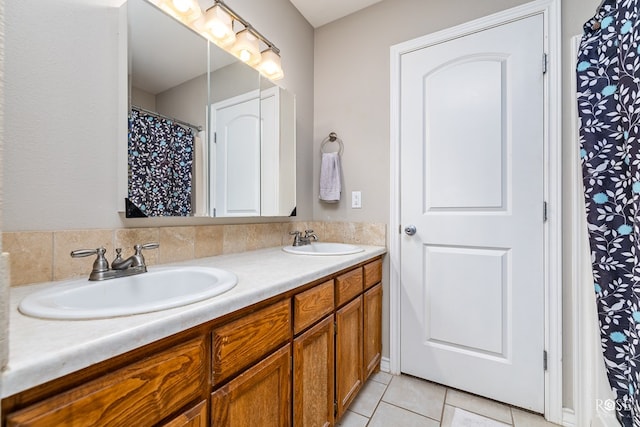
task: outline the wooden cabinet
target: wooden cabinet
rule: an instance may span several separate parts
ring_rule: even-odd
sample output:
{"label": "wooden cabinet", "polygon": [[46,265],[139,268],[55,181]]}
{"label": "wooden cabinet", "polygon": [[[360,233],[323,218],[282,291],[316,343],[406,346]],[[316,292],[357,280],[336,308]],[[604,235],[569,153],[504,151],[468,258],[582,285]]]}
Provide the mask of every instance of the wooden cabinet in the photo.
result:
{"label": "wooden cabinet", "polygon": [[364,344],[363,348],[364,372],[364,381],[366,381],[372,373],[379,369],[381,357],[382,321],[382,284],[378,283],[363,294],[363,336]]}
{"label": "wooden cabinet", "polygon": [[294,333],[298,334],[311,325],[325,316],[333,313],[334,309],[334,280],[329,280],[308,290],[295,295],[293,299],[294,301]]}
{"label": "wooden cabinet", "polygon": [[344,413],[362,386],[363,382],[363,330],[362,326],[363,316],[362,295],[337,311],[335,315],[336,323],[336,384],[337,416],[338,420]]}
{"label": "wooden cabinet", "polygon": [[314,286],[307,285],[206,323],[70,375],[4,399],[2,403],[3,426],[83,426],[242,427],[248,426],[265,427],[331,427],[343,415],[369,375],[379,367],[381,348],[382,262],[378,259],[327,277]]}
{"label": "wooden cabinet", "polygon": [[291,425],[290,417],[291,399],[291,355],[290,346],[286,345],[282,348],[253,367],[247,370],[212,394],[211,404],[212,410],[212,425],[216,427],[245,427],[249,426],[272,427],[287,427]]}
{"label": "wooden cabinet", "polygon": [[207,401],[202,401],[170,421],[162,424],[161,427],[204,427],[208,426],[207,409]]}
{"label": "wooden cabinet", "polygon": [[206,381],[205,363],[206,357],[204,339],[199,338],[187,342],[77,387],[49,398],[8,415],[6,421],[7,426],[101,426],[105,425],[127,427],[132,425],[132,420],[136,420],[136,426],[150,426],[159,422],[200,396]]}
{"label": "wooden cabinet", "polygon": [[213,341],[213,379],[214,385],[219,383],[253,363],[291,338],[291,318],[290,297],[258,311],[247,315],[214,329],[212,333]]}
{"label": "wooden cabinet", "polygon": [[336,278],[336,307],[339,307],[361,293],[363,290],[363,280],[362,267],[359,267],[341,275]]}
{"label": "wooden cabinet", "polygon": [[377,284],[381,282],[382,278],[382,261],[383,260],[379,259],[364,265],[363,269],[364,277],[364,289],[366,290]]}
{"label": "wooden cabinet", "polygon": [[294,339],[294,370],[293,425],[297,427],[324,427],[333,426],[334,422],[334,324],[333,315],[329,315],[315,326]]}

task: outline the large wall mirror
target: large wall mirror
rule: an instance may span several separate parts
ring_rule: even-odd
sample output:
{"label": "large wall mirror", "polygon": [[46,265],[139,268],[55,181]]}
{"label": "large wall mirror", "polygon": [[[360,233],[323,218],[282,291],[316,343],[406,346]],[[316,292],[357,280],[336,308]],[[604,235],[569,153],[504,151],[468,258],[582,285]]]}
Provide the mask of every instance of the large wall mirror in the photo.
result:
{"label": "large wall mirror", "polygon": [[256,71],[145,0],[127,0],[128,48],[128,95],[127,190],[126,217],[187,216],[236,217],[279,216],[295,215],[295,96],[262,77]]}

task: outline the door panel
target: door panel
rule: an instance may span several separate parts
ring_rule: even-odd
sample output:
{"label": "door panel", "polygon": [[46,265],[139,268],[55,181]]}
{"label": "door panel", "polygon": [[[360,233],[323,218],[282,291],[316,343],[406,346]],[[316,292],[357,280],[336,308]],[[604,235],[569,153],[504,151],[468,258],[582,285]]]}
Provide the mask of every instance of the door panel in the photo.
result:
{"label": "door panel", "polygon": [[212,151],[214,171],[211,176],[215,181],[211,187],[214,191],[212,197],[211,216],[260,216],[260,184],[261,126],[259,93],[256,92],[237,97],[212,105],[212,127],[215,132],[215,143]]}
{"label": "door panel", "polygon": [[543,251],[543,76],[541,62],[543,51],[543,15],[537,15],[404,54],[401,59],[400,120],[401,222],[404,226],[415,225],[417,233],[401,238],[401,370],[406,373],[539,412],[544,412],[544,373],[543,366],[544,334]]}
{"label": "door panel", "polygon": [[[506,60],[502,58],[488,58],[467,56],[438,68],[425,76],[423,97],[426,103],[425,113],[429,119],[425,125],[426,153],[426,181],[424,198],[427,210],[440,209],[500,208],[504,206],[505,153],[506,145],[504,98]],[[451,182],[464,182],[465,185],[451,186]]]}

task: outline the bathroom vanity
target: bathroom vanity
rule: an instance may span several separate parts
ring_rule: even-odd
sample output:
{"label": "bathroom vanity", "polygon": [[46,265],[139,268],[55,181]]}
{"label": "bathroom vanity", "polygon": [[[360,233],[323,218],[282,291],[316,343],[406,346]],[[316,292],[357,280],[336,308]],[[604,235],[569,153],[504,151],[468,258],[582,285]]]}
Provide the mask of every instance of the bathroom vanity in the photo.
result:
{"label": "bathroom vanity", "polygon": [[83,321],[54,321],[28,318],[16,312],[15,307],[23,296],[46,285],[17,288],[13,291],[9,367],[3,375],[2,394],[3,426],[78,426],[115,425],[210,426],[333,426],[344,413],[368,377],[379,368],[381,354],[382,260],[385,251],[383,247],[364,246],[365,252],[343,256],[304,256],[288,254],[278,248],[196,260],[189,263],[228,269],[238,275],[238,285],[226,294],[187,306],[154,313],[110,319]]}

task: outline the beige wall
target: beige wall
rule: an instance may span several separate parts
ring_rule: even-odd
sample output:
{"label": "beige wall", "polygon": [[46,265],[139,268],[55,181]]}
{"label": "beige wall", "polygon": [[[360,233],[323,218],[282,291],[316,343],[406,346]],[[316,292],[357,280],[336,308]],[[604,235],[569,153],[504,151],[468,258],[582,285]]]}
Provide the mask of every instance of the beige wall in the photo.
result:
{"label": "beige wall", "polygon": [[[22,0],[6,4],[6,104],[12,107],[6,111],[4,197],[4,231],[83,229],[244,222],[218,219],[189,219],[123,220],[117,212],[117,176],[118,100],[118,8],[123,0],[72,0],[58,1]],[[279,83],[296,94],[298,111],[297,131],[298,151],[298,219],[312,219],[311,193],[312,183],[310,174],[313,109],[313,29],[288,0],[257,2],[250,0],[229,0],[229,4],[281,49],[285,78]]]}
{"label": "beige wall", "polygon": [[[390,206],[389,181],[389,124],[390,46],[527,2],[523,0],[489,0],[480,2],[465,0],[385,0],[362,11],[316,29],[315,52],[314,106],[314,220],[372,221],[388,223]],[[599,0],[562,0],[563,98],[563,142],[565,175],[562,186],[568,190],[569,150],[574,141],[570,141],[569,107],[574,101],[568,86],[569,77],[573,70],[569,55],[569,37],[582,33],[582,24],[595,13]],[[344,141],[343,169],[344,173],[343,199],[338,205],[327,205],[317,200],[320,156],[319,145],[330,131],[335,131]],[[571,328],[570,270],[564,271],[564,360],[565,406],[572,407],[573,362]],[[350,197],[353,190],[362,190],[362,209],[351,209]],[[570,265],[572,254],[568,253],[570,235],[565,233],[564,265]],[[384,355],[388,357],[388,324],[384,323]],[[388,322],[388,301],[385,297],[384,321]],[[569,212],[570,201],[565,199],[564,211]],[[565,216],[564,223],[570,224],[571,219]]]}

